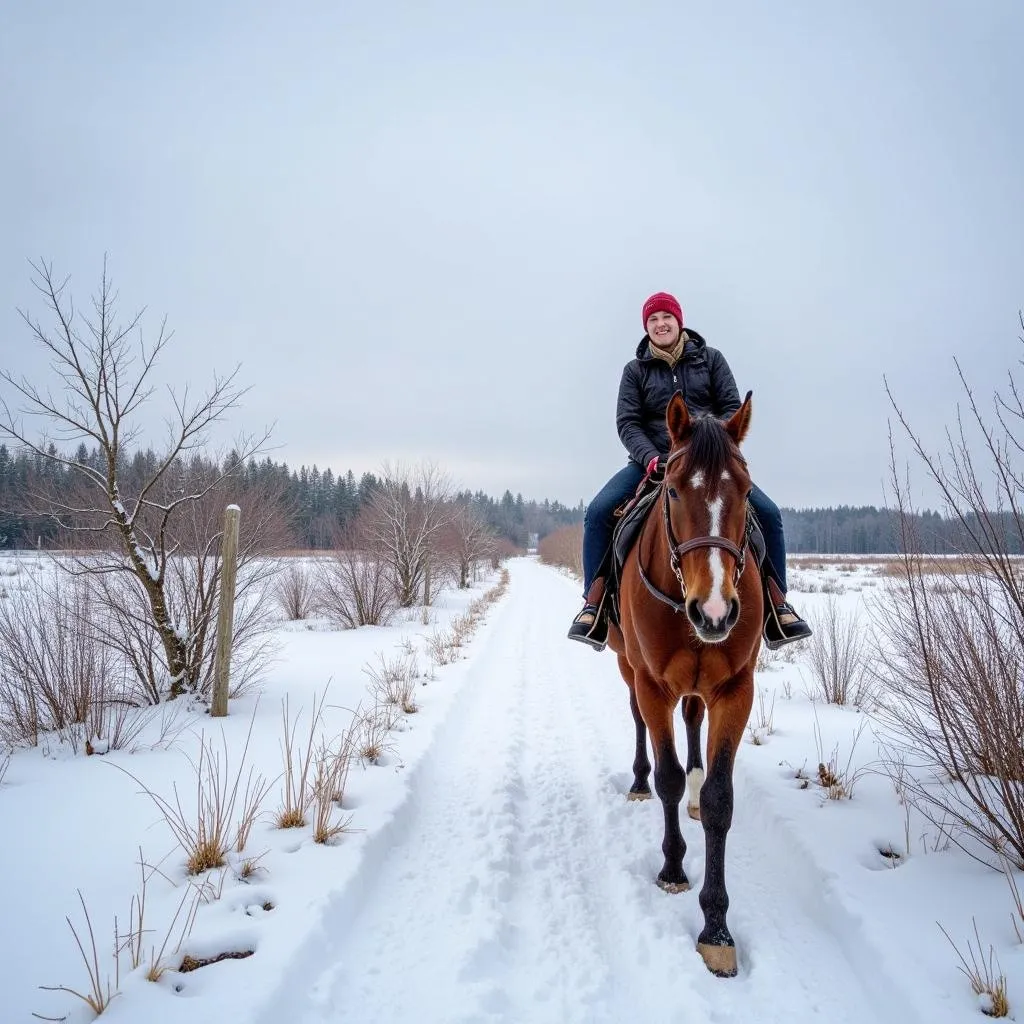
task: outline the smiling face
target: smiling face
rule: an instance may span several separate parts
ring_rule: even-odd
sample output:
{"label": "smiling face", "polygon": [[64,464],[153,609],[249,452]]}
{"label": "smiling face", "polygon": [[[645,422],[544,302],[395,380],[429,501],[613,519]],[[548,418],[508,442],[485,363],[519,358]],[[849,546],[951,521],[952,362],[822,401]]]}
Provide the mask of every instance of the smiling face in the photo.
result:
{"label": "smiling face", "polygon": [[657,347],[665,349],[672,349],[680,338],[681,330],[679,322],[673,314],[659,311],[651,314],[646,321],[646,328],[648,336]]}
{"label": "smiling face", "polygon": [[[711,417],[691,420],[679,395],[671,401],[667,418],[674,449],[665,476],[669,520],[675,542],[682,544],[700,538],[721,538],[742,551],[745,542],[747,497],[751,488],[750,476],[739,448],[750,420],[749,398],[726,424]],[[739,618],[741,608],[737,589],[739,560],[728,548],[712,544],[685,552],[680,559],[687,617],[700,641],[718,644],[726,639]]]}

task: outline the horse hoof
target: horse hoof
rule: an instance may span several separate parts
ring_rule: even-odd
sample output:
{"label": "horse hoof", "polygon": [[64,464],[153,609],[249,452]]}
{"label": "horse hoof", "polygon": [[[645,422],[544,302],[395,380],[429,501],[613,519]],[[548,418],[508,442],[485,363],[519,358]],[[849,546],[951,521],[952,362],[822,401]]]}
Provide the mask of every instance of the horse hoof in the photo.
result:
{"label": "horse hoof", "polygon": [[727,978],[736,976],[738,972],[735,946],[720,946],[697,943],[697,951],[704,961],[709,971],[718,977]]}
{"label": "horse hoof", "polygon": [[659,878],[657,881],[657,886],[667,893],[672,894],[677,894],[689,891],[690,885],[688,881],[678,882],[670,882],[664,881]]}
{"label": "horse hoof", "polygon": [[701,814],[699,805],[693,806],[688,805],[687,810],[688,816],[692,819],[699,821],[701,820]]}
{"label": "horse hoof", "polygon": [[641,791],[634,791],[630,790],[627,795],[627,801],[645,801],[651,799],[651,795],[650,791],[645,792]]}

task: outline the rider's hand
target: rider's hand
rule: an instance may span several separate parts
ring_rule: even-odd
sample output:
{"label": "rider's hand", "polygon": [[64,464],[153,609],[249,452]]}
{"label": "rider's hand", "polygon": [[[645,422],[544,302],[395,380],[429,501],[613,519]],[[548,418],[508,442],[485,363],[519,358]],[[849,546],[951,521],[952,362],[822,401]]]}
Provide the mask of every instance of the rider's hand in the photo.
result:
{"label": "rider's hand", "polygon": [[649,476],[664,472],[665,464],[665,458],[656,456],[651,459],[647,465],[646,470],[646,474]]}

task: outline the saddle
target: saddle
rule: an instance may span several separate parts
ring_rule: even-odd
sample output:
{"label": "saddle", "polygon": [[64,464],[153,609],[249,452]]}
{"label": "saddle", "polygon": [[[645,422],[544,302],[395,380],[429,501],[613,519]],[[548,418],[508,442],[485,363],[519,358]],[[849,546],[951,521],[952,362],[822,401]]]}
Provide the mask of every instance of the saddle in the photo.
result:
{"label": "saddle", "polygon": [[[611,543],[594,583],[590,599],[598,608],[593,633],[607,636],[607,623],[620,624],[619,589],[623,567],[660,492],[662,476],[647,475],[642,480],[633,496],[613,511],[616,519]],[[747,502],[745,542],[756,561],[762,580],[762,588],[768,587],[763,569],[766,551],[764,536],[753,509]],[[769,607],[769,598],[766,590],[764,606]],[[603,628],[598,628],[604,618]]]}

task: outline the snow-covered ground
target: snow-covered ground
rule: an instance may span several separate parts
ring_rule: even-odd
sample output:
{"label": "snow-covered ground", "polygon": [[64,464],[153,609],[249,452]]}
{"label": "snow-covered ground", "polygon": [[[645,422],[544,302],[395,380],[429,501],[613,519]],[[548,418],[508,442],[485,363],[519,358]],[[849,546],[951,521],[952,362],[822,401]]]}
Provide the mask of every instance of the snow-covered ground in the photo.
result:
{"label": "snow-covered ground", "polygon": [[[138,783],[190,807],[201,734],[229,756],[232,777],[251,725],[248,762],[271,780],[281,775],[281,700],[287,694],[300,741],[314,702],[328,687],[322,726],[328,740],[347,727],[355,704],[367,702],[365,665],[414,654],[421,673],[429,670],[428,642],[498,581],[496,574],[468,592],[444,591],[423,625],[419,610],[387,627],[342,632],[282,623],[281,649],[259,692],[234,700],[226,720],[181,708],[173,724],[154,716],[131,751],[72,757],[55,744],[16,753],[0,786],[5,926],[0,1022],[28,1021],[33,1013],[84,1021],[93,1015],[72,996],[38,988],[57,984],[88,991],[88,977],[64,916],[68,914],[91,953],[76,889],[88,905],[103,975],[114,983],[113,922],[128,930],[140,859],[159,868],[148,880],[143,965],[133,973],[123,952],[118,994],[103,1017],[112,1022],[378,1022],[693,1022],[927,1022],[981,1019],[978,1004],[937,921],[965,951],[976,921],[986,953],[991,942],[1008,979],[1011,1014],[1024,989],[1024,953],[1015,934],[1007,879],[968,858],[904,808],[878,762],[875,739],[861,712],[810,701],[805,656],[792,648],[758,672],[759,699],[737,764],[735,816],[726,854],[731,918],[741,972],[731,981],[710,976],[695,951],[704,845],[700,824],[683,817],[692,892],[670,896],[655,886],[663,824],[659,802],[627,803],[634,732],[615,659],[564,639],[578,601],[578,583],[530,558],[510,561],[510,584],[453,664],[436,666],[417,681],[417,712],[403,716],[379,764],[353,764],[340,812],[353,829],[328,846],[314,844],[310,827],[280,831],[269,820],[281,801],[276,780],[244,853],[206,877],[188,937],[173,929],[158,983],[145,980],[152,946],[159,951],[176,910],[198,893],[162,817]],[[864,566],[793,569],[791,595],[805,614],[834,599],[850,611],[887,583]],[[816,769],[837,748],[840,767],[863,768],[851,799],[827,800]],[[179,972],[183,958],[251,951],[253,955]],[[254,874],[241,878],[244,858],[259,857]]]}

